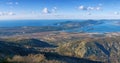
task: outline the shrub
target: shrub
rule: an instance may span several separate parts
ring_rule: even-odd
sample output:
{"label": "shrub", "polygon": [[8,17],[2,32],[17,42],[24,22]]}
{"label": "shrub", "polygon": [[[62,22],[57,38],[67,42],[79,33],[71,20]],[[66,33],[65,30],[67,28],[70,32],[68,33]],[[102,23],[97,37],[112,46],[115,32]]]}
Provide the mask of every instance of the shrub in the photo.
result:
{"label": "shrub", "polygon": [[44,55],[40,54],[36,54],[36,55],[31,54],[27,56],[23,56],[15,55],[12,59],[8,58],[9,63],[10,62],[23,63],[38,63],[42,62],[45,58]]}

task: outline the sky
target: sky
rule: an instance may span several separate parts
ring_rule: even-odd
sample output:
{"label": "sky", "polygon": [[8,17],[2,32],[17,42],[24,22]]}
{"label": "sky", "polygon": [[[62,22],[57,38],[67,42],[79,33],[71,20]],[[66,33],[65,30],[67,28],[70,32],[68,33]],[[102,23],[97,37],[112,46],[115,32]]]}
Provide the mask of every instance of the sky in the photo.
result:
{"label": "sky", "polygon": [[0,19],[120,19],[120,0],[0,0]]}

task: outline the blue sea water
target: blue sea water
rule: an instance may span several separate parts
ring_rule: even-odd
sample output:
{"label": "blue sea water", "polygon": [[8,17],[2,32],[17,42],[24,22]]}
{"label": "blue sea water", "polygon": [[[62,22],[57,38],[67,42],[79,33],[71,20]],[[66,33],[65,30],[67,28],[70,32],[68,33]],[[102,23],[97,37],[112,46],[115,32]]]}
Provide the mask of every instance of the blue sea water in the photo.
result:
{"label": "blue sea water", "polygon": [[107,23],[103,23],[105,24],[101,24],[99,25],[93,26],[93,30],[89,30],[88,32],[120,32],[120,25],[116,25],[113,23],[109,24]]}
{"label": "blue sea water", "polygon": [[10,27],[23,26],[46,26],[54,24],[52,23],[60,22],[64,22],[64,20],[0,20],[0,27]]}
{"label": "blue sea water", "polygon": [[[14,27],[18,26],[16,27],[21,26],[50,26],[54,24],[55,23],[69,21],[84,21],[82,20],[0,20],[0,27]],[[80,31],[89,32],[98,32],[102,33],[107,32],[120,32],[120,24],[118,24],[116,25],[117,22],[120,22],[120,20],[101,20],[105,22],[102,24],[97,25],[89,27],[85,27],[76,29],[68,30],[66,31],[75,32],[82,32]]]}

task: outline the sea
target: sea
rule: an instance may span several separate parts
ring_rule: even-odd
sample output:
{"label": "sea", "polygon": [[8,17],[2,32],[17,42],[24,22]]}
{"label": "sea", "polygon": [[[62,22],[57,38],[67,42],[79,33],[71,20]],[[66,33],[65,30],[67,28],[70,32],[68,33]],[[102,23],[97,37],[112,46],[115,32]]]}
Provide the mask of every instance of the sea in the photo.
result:
{"label": "sea", "polygon": [[[70,32],[82,32],[80,31],[89,32],[96,32],[100,33],[111,32],[120,32],[120,20],[98,20],[100,21],[104,21],[104,23],[97,25],[96,25],[89,27],[78,28],[69,30],[65,30],[63,31]],[[66,20],[62,19],[64,20],[0,20],[0,27],[11,27],[26,26],[51,26],[56,23],[68,21],[86,21],[84,20]]]}

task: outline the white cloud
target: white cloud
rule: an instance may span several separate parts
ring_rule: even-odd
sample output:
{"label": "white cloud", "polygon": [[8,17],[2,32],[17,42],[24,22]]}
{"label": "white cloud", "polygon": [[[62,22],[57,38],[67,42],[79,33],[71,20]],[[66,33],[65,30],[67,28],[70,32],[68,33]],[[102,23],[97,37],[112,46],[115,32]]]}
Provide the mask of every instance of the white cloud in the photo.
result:
{"label": "white cloud", "polygon": [[16,14],[12,12],[7,12],[7,15],[11,15],[11,16]]}
{"label": "white cloud", "polygon": [[95,10],[95,8],[93,7],[87,7],[87,10]]}
{"label": "white cloud", "polygon": [[49,14],[51,12],[47,9],[49,8],[44,8],[42,11],[43,14]]}
{"label": "white cloud", "polygon": [[43,7],[42,13],[45,14],[51,14],[56,12],[57,11],[57,7],[53,7],[52,9],[44,8]]}
{"label": "white cloud", "polygon": [[0,16],[5,16],[6,14],[6,12],[0,12]]}
{"label": "white cloud", "polygon": [[86,11],[93,10],[100,10],[103,9],[99,6],[94,7],[90,6],[87,7],[86,5],[86,7],[82,5],[77,8],[80,10],[88,10]]}
{"label": "white cloud", "polygon": [[88,9],[84,6],[82,5],[78,7],[78,9],[82,10],[86,10]]}
{"label": "white cloud", "polygon": [[4,14],[4,12],[0,12],[0,16],[3,16]]}
{"label": "white cloud", "polygon": [[0,16],[11,16],[16,14],[13,12],[0,12]]}
{"label": "white cloud", "polygon": [[101,10],[101,7],[96,7],[96,10]]}
{"label": "white cloud", "polygon": [[18,5],[20,3],[18,2],[13,2],[11,1],[6,3],[9,5]]}
{"label": "white cloud", "polygon": [[57,11],[57,7],[53,7],[51,11],[51,12],[55,13]]}
{"label": "white cloud", "polygon": [[119,15],[120,13],[118,12],[114,12],[115,15]]}

